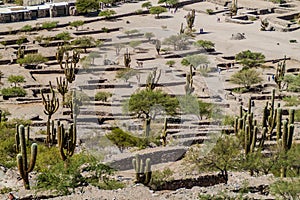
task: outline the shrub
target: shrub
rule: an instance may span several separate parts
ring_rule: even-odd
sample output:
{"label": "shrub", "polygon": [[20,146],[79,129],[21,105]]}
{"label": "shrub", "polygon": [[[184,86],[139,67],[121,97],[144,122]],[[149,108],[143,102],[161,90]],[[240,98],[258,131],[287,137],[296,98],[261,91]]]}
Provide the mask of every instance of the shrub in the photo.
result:
{"label": "shrub", "polygon": [[300,102],[299,98],[295,96],[290,96],[292,97],[285,97],[282,99],[286,102],[285,106],[296,106],[300,104]]}
{"label": "shrub", "polygon": [[206,9],[207,14],[211,15],[212,13],[213,15],[213,10],[211,9]]}
{"label": "shrub", "polygon": [[72,37],[71,37],[69,32],[63,32],[58,34],[54,37],[58,40],[60,40],[67,41],[72,39]]}
{"label": "shrub", "polygon": [[293,39],[288,41],[291,43],[297,43],[297,40],[295,39]]}
{"label": "shrub", "polygon": [[35,65],[49,61],[48,60],[48,59],[44,57],[40,54],[28,54],[23,58],[21,58],[17,60],[17,63],[21,65],[23,64],[27,65],[25,64],[35,64]]}
{"label": "shrub", "polygon": [[18,83],[22,83],[26,81],[25,80],[24,76],[20,75],[10,75],[8,78],[8,82],[15,84],[14,85],[15,88]]}
{"label": "shrub", "polygon": [[21,30],[27,32],[32,30],[33,29],[31,25],[26,25],[22,27]]}
{"label": "shrub", "polygon": [[167,181],[173,180],[172,175],[173,175],[173,171],[171,169],[167,168],[166,168],[162,171],[153,171],[152,173],[151,184],[150,182],[151,187],[155,187],[154,188],[159,186],[163,184]]}
{"label": "shrub", "polygon": [[112,94],[108,92],[97,92],[95,96],[95,101],[100,101],[107,102],[107,99],[112,96]]}
{"label": "shrub", "polygon": [[23,88],[17,87],[11,87],[7,88],[3,88],[1,91],[1,92],[3,96],[3,98],[16,97],[23,97],[27,94],[25,90]]}
{"label": "shrub", "polygon": [[42,23],[42,24],[41,28],[44,29],[50,30],[57,27],[58,21],[53,21],[51,22],[46,22]]}

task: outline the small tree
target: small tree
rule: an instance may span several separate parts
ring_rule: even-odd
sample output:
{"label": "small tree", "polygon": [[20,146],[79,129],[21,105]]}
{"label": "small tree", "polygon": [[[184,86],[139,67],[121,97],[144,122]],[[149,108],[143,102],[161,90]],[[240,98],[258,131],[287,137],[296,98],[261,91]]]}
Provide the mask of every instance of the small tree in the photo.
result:
{"label": "small tree", "polygon": [[236,61],[241,63],[244,67],[244,69],[246,69],[259,66],[263,63],[264,63],[265,56],[261,53],[256,52],[252,52],[249,50],[245,50],[247,51],[243,51],[235,55],[235,59]]}
{"label": "small tree", "polygon": [[84,25],[84,21],[82,20],[76,20],[78,21],[74,21],[70,23],[71,28],[72,27],[75,27],[76,29],[76,31],[78,31],[78,27],[83,26]]}
{"label": "small tree", "polygon": [[65,43],[72,39],[72,37],[71,37],[69,32],[65,32],[65,31],[61,33],[60,33],[55,36],[55,38],[59,40],[63,40],[64,42]]}
{"label": "small tree", "polygon": [[211,171],[216,170],[221,172],[221,174],[227,184],[228,178],[228,170],[235,168],[237,164],[240,160],[240,145],[239,140],[234,136],[222,135],[217,139],[216,144],[210,143],[212,144],[204,144],[206,145],[201,147],[197,145],[192,147],[186,155],[185,160],[188,165],[197,169],[202,172],[205,171]]}
{"label": "small tree", "polygon": [[116,55],[118,56],[121,50],[121,49],[125,47],[125,45],[121,43],[115,43],[114,46],[116,51]]}
{"label": "small tree", "polygon": [[135,52],[135,49],[143,42],[139,41],[130,41],[129,46],[133,48]]}
{"label": "small tree", "polygon": [[148,41],[150,41],[152,37],[156,36],[153,34],[155,33],[150,32],[146,32],[144,35],[144,37],[148,39]]}
{"label": "small tree", "polygon": [[238,84],[242,85],[247,89],[249,90],[251,87],[251,85],[256,84],[262,82],[263,79],[260,77],[260,73],[253,69],[247,69],[245,70],[241,70],[232,75],[230,81],[236,84]]}
{"label": "small tree", "polygon": [[58,22],[56,21],[52,21],[50,22],[46,22],[42,23],[42,24],[41,28],[44,29],[51,30],[57,27]]}
{"label": "small tree", "polygon": [[140,6],[143,8],[150,9],[152,7],[152,3],[149,1],[145,2]]}
{"label": "small tree", "polygon": [[191,37],[185,34],[180,34],[178,35],[173,35],[169,37],[164,39],[163,44],[167,45],[171,45],[173,46],[175,51],[178,50],[182,50],[187,49],[187,48],[190,43],[189,40],[190,38]]}
{"label": "small tree", "polygon": [[90,12],[95,11],[99,9],[99,1],[95,0],[76,0],[76,9],[79,13],[84,14],[86,14]]}
{"label": "small tree", "polygon": [[203,55],[190,55],[192,56],[188,56],[182,59],[181,64],[185,66],[192,66],[193,68],[197,68],[199,65],[204,64],[209,64],[209,62],[207,56]]}
{"label": "small tree", "polygon": [[205,50],[214,48],[215,44],[213,42],[206,40],[199,40],[194,43],[194,44],[196,47],[205,49]]}
{"label": "small tree", "polygon": [[98,101],[107,102],[107,99],[112,96],[112,94],[108,92],[97,92],[95,95],[95,101]]}
{"label": "small tree", "polygon": [[155,7],[151,7],[150,10],[150,14],[155,15],[156,15],[156,18],[160,18],[160,16],[159,15],[164,12],[167,12],[167,9],[161,6],[153,6]]}
{"label": "small tree", "polygon": [[128,68],[127,68],[117,71],[116,78],[121,79],[122,79],[126,82],[132,77],[138,74],[138,71],[134,69]]}
{"label": "small tree", "polygon": [[25,64],[26,65],[37,65],[48,61],[48,59],[44,57],[40,54],[28,54],[23,58],[17,59],[17,63],[21,65]]}
{"label": "small tree", "polygon": [[150,90],[144,89],[146,90],[142,90],[135,92],[137,93],[132,94],[128,101],[123,105],[124,111],[127,111],[134,114],[139,118],[143,118],[145,121],[145,136],[148,137],[150,136],[150,128],[151,120],[158,114],[162,111],[162,109],[167,113],[165,114],[174,115],[175,115],[179,104],[176,98],[174,98],[167,94],[161,90]]}
{"label": "small tree", "polygon": [[94,38],[89,36],[85,36],[77,38],[71,42],[72,45],[76,45],[84,49],[84,52],[87,53],[87,48],[88,48],[92,47],[96,45],[96,42]]}
{"label": "small tree", "polygon": [[109,9],[110,10],[105,10],[100,12],[99,15],[100,16],[104,16],[106,19],[116,14],[116,11]]}
{"label": "small tree", "polygon": [[16,88],[17,84],[25,82],[25,80],[24,76],[20,75],[10,75],[8,78],[8,82],[13,83],[15,88]]}
{"label": "small tree", "polygon": [[170,60],[166,62],[166,65],[170,66],[168,67],[173,67],[175,63],[175,61],[174,60]]}

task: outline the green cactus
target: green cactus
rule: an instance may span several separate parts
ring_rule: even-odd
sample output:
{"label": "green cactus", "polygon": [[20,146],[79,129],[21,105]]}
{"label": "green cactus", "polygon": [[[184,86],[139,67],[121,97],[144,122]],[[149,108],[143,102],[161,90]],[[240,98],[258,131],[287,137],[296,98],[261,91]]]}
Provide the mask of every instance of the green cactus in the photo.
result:
{"label": "green cactus", "polygon": [[131,59],[130,52],[129,54],[128,50],[127,48],[126,53],[124,53],[124,65],[126,68],[130,68]]}
{"label": "green cactus", "polygon": [[60,77],[59,80],[56,76],[57,88],[58,92],[62,95],[62,102],[64,105],[65,99],[65,95],[68,91],[68,81],[65,80],[67,79]]}
{"label": "green cactus", "polygon": [[233,16],[237,15],[238,8],[237,4],[237,0],[232,0],[232,5],[230,9],[230,15]]}
{"label": "green cactus", "polygon": [[139,154],[136,154],[135,158],[132,160],[133,168],[135,169],[136,175],[136,183],[143,183],[141,184],[148,185],[150,183],[151,179],[152,172],[151,171],[151,163],[150,158],[147,158],[146,161],[145,168],[144,165],[142,158],[141,160]]}
{"label": "green cactus", "polygon": [[64,47],[62,47],[58,46],[57,51],[55,56],[57,61],[60,65],[61,69],[63,69],[62,60],[63,62],[64,55],[66,51]]}
{"label": "green cactus", "polygon": [[187,27],[190,29],[188,30],[192,30],[192,29],[194,25],[195,17],[195,9],[192,9],[191,14],[189,11],[186,17]]}
{"label": "green cactus", "polygon": [[[56,97],[55,93],[51,84],[51,82],[49,82],[50,88],[52,95],[51,100],[49,94],[47,94],[46,98],[42,91],[41,92],[44,108],[44,112],[47,116],[48,114],[47,127],[47,137],[45,142],[48,144],[53,144],[52,142],[53,140],[52,135],[53,137],[53,132],[51,135],[50,130],[50,123],[52,115],[58,110],[59,106],[59,101]],[[54,126],[53,124],[52,122],[52,126]]]}
{"label": "green cactus", "polygon": [[277,66],[275,77],[275,81],[277,85],[279,90],[283,89],[282,88],[282,82],[284,78],[286,69],[286,57],[285,55],[284,60],[283,62],[279,62]]}
{"label": "green cactus", "polygon": [[187,95],[191,95],[189,94],[193,93],[194,89],[193,84],[193,72],[192,70],[193,68],[190,64],[190,70],[189,74],[186,74],[186,80],[185,91]]}
{"label": "green cactus", "polygon": [[157,68],[155,68],[150,74],[149,72],[146,82],[146,89],[149,90],[154,90],[160,78],[161,74],[161,70],[160,69],[158,75],[157,72]]}
{"label": "green cactus", "polygon": [[68,62],[70,61],[66,60],[64,70],[65,77],[69,83],[72,83],[75,79],[75,73],[76,75],[75,71],[76,67],[75,69],[75,63],[73,67],[73,62]]}
{"label": "green cactus", "polygon": [[179,34],[184,34],[183,22],[182,24],[181,22],[181,26],[180,29]]}
{"label": "green cactus", "polygon": [[24,58],[25,54],[24,49],[21,45],[18,49],[17,54],[17,59],[21,59]]}
{"label": "green cactus", "polygon": [[61,158],[64,162],[66,160],[73,155],[76,147],[76,133],[77,135],[76,126],[76,120],[74,120],[73,124],[70,125],[68,132],[65,131],[63,124],[59,125],[57,133],[58,143],[59,150]]}
{"label": "green cactus", "polygon": [[73,49],[72,60],[73,65],[74,63],[74,67],[75,69],[77,64],[80,60],[80,52],[78,51],[74,51]]}
{"label": "green cactus", "polygon": [[19,141],[21,152],[21,153],[17,155],[17,163],[20,175],[23,180],[24,186],[26,190],[29,190],[30,188],[28,175],[34,168],[37,156],[37,144],[35,143],[34,142],[31,146],[31,156],[29,164],[29,166],[28,167],[27,157],[26,146],[25,133],[24,126],[20,124],[18,133],[19,137]]}
{"label": "green cactus", "polygon": [[160,40],[156,40],[155,45],[156,50],[158,55],[160,55],[161,43],[161,41]]}
{"label": "green cactus", "polygon": [[167,127],[167,118],[165,118],[164,121],[164,127],[162,131],[161,137],[163,146],[166,146],[167,142],[166,140],[167,138],[167,132],[168,134]]}

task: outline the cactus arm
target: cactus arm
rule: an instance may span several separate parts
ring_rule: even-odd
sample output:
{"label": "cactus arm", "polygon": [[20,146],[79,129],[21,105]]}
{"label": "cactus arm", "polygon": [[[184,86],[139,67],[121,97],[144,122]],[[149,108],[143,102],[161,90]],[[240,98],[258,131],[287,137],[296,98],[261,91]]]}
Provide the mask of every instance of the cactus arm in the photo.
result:
{"label": "cactus arm", "polygon": [[31,146],[31,155],[29,167],[26,171],[28,172],[26,173],[32,172],[32,171],[34,168],[36,162],[37,154],[37,144],[35,143],[34,142]]}

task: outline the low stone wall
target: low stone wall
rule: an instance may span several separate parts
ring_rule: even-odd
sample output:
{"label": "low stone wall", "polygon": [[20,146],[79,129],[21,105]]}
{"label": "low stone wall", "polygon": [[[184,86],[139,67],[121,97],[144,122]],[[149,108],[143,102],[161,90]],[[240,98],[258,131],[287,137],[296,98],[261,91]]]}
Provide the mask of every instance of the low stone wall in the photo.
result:
{"label": "low stone wall", "polygon": [[180,180],[176,180],[168,181],[159,186],[150,186],[152,189],[157,191],[164,190],[176,190],[180,188],[183,188],[190,189],[195,186],[204,187],[212,186],[218,184],[222,183],[226,183],[225,179],[223,176],[219,175],[204,175],[206,176],[201,176],[197,178],[193,178]]}

